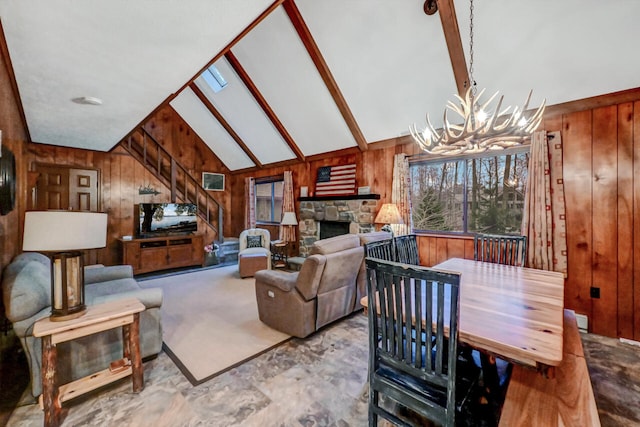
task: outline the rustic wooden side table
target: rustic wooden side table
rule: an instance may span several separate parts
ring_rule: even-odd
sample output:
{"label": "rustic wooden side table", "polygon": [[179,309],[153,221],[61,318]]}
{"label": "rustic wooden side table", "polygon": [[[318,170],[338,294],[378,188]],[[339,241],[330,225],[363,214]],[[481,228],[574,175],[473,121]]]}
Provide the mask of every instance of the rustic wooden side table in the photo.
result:
{"label": "rustic wooden side table", "polygon": [[[133,391],[138,392],[144,388],[143,379],[143,368],[140,354],[139,337],[139,313],[145,310],[144,305],[136,299],[125,299],[87,307],[87,311],[81,317],[65,321],[51,321],[49,317],[38,320],[34,325],[33,336],[42,338],[42,370],[43,392],[41,397],[44,410],[44,426],[59,426],[61,422],[61,407],[62,403],[75,397],[125,377],[132,375]],[[123,327],[123,359],[112,362],[110,368],[63,385],[57,385],[57,344],[114,328]]]}
{"label": "rustic wooden side table", "polygon": [[280,240],[276,240],[271,242],[271,246],[272,266],[273,269],[280,268],[287,268],[288,248],[288,242]]}

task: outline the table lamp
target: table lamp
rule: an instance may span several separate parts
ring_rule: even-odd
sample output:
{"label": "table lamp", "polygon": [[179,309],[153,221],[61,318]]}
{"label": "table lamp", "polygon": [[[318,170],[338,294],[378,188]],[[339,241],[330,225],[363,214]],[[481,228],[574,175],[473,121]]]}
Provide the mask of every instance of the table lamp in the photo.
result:
{"label": "table lamp", "polygon": [[376,217],[374,221],[377,224],[385,224],[382,228],[382,230],[391,232],[393,237],[393,230],[390,225],[393,224],[405,224],[400,214],[396,204],[390,203],[383,204]]}
{"label": "table lamp", "polygon": [[294,212],[285,212],[283,216],[281,221],[281,225],[297,225],[298,223]]}
{"label": "table lamp", "polygon": [[102,213],[48,210],[50,211],[31,211],[25,213],[23,244],[23,250],[45,252],[51,260],[51,313],[50,320],[55,321],[62,321],[79,317],[85,312],[84,289],[84,273],[82,255],[81,250],[106,247],[107,214]]}

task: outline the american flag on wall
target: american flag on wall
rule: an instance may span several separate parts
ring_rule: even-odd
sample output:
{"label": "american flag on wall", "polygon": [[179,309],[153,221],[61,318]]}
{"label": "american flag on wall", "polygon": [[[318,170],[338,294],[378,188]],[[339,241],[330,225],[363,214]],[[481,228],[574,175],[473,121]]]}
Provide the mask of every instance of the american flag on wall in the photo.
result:
{"label": "american flag on wall", "polygon": [[356,164],[320,167],[317,173],[316,192],[315,196],[327,196],[352,195],[356,193]]}

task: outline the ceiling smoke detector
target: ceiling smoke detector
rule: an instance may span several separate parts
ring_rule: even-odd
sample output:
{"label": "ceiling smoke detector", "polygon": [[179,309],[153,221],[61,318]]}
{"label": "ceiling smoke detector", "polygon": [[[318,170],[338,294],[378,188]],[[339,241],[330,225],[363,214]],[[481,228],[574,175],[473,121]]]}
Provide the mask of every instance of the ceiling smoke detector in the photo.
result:
{"label": "ceiling smoke detector", "polygon": [[99,98],[95,97],[79,97],[71,99],[73,102],[84,105],[101,105],[103,104],[103,100]]}

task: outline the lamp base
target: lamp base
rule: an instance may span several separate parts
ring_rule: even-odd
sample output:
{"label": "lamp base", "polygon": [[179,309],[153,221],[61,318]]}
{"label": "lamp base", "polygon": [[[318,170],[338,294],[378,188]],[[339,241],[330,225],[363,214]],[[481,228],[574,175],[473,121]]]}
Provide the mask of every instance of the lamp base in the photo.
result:
{"label": "lamp base", "polygon": [[81,317],[86,311],[86,307],[87,306],[83,305],[78,307],[77,311],[72,312],[63,314],[59,314],[52,310],[52,314],[50,315],[49,319],[54,322],[58,322],[65,321]]}
{"label": "lamp base", "polygon": [[68,251],[50,254],[52,263],[51,274],[51,292],[52,300],[50,321],[64,321],[74,319],[83,315],[86,310],[84,302],[84,273],[82,255],[80,251]]}

